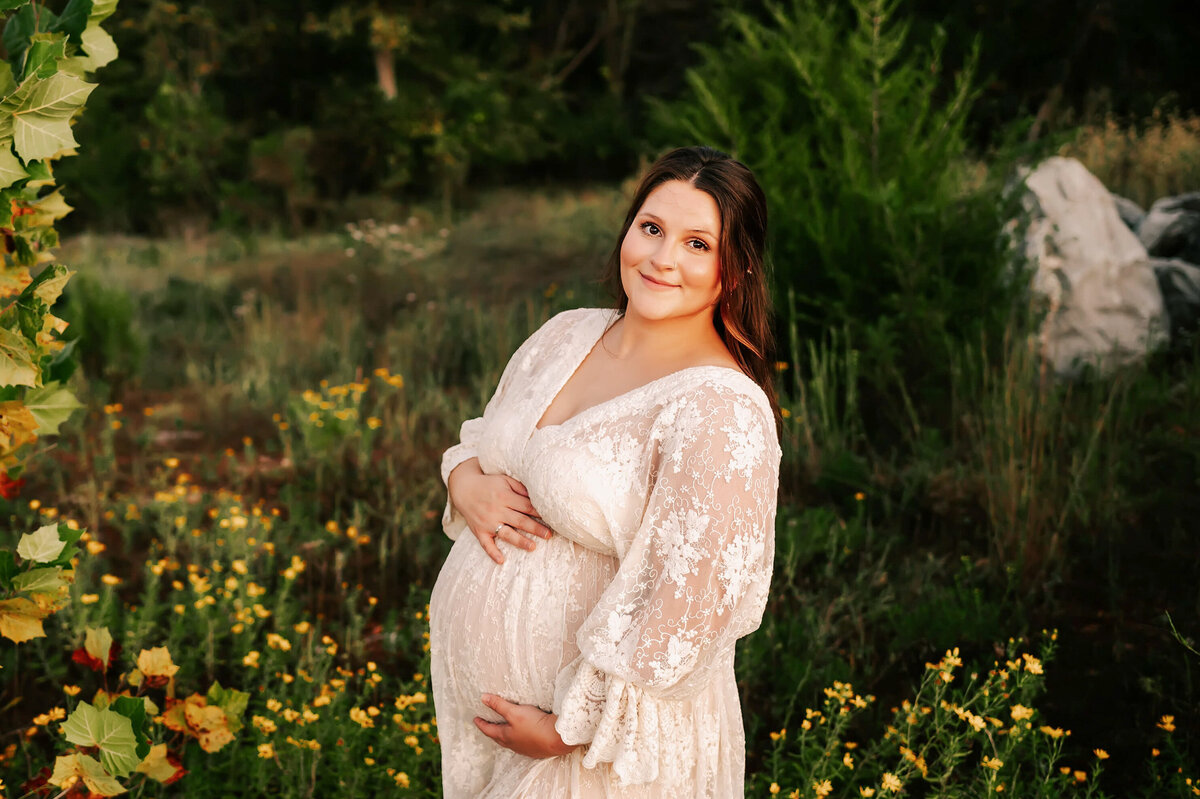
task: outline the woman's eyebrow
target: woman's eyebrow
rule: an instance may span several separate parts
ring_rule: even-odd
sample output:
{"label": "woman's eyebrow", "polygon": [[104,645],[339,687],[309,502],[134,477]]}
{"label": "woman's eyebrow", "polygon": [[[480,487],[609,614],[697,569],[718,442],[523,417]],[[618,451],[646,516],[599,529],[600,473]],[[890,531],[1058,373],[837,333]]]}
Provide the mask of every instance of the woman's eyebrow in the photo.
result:
{"label": "woman's eyebrow", "polygon": [[[643,211],[642,215],[652,220],[661,226],[666,227],[661,218],[650,212]],[[708,230],[703,228],[692,228],[685,232],[696,233],[700,233],[715,237],[715,234]]]}

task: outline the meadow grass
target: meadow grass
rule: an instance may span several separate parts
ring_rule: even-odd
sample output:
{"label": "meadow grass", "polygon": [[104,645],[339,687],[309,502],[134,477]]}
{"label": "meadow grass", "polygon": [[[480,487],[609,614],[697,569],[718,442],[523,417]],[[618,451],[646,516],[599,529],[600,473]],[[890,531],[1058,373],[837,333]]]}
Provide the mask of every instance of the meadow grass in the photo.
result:
{"label": "meadow grass", "polygon": [[[64,255],[95,283],[68,295],[66,317],[110,320],[83,347],[79,394],[87,403],[29,478],[25,498],[0,508],[17,534],[63,518],[87,529],[70,606],[52,618],[48,637],[6,649],[4,780],[16,786],[54,761],[56,715],[124,689],[149,696],[159,709],[217,683],[249,694],[234,741],[210,753],[194,731],[151,728],[192,773],[171,788],[137,781],[134,795],[324,795],[406,789],[410,795],[437,796],[436,728],[428,700],[424,604],[448,545],[439,524],[445,496],[436,465],[464,419],[479,414],[512,350],[559,309],[608,303],[594,282],[624,189],[604,188],[570,195],[498,193],[444,232],[420,213],[301,242],[227,237],[203,245],[88,237],[69,244]],[[855,342],[843,334],[811,342],[785,324],[779,378],[785,450],[775,576],[763,628],[740,645],[737,674],[745,708],[751,793],[814,796],[884,794],[895,779],[922,796],[975,796],[1004,784],[1013,795],[1056,796],[1062,790],[1187,789],[1195,727],[1182,711],[1195,701],[1189,656],[1173,657],[1167,628],[1145,629],[1167,607],[1187,636],[1195,631],[1188,522],[1200,508],[1181,476],[1194,469],[1200,422],[1200,380],[1192,359],[1166,355],[1147,368],[1064,388],[1045,381],[1018,327],[1001,347],[957,343],[946,419],[914,400],[931,388],[900,385],[908,428],[886,449],[871,437],[872,417]],[[1024,709],[1043,699],[1036,721],[1053,731],[1076,724],[1073,738],[1021,728],[1012,703],[993,706],[1005,663],[1035,645],[1009,641],[1062,620],[1057,657],[1076,669],[1082,648],[1131,645],[1123,661],[1100,665],[1128,687],[1098,702],[1085,680],[1023,682]],[[70,659],[88,628],[107,627],[123,648],[109,672],[93,673]],[[166,646],[180,670],[167,690],[128,684],[139,651]],[[1123,613],[1129,625],[1091,633],[1073,622],[1097,611]],[[1107,748],[1119,763],[1098,784],[1094,748]],[[828,720],[820,739],[799,734],[812,712]],[[119,363],[125,341],[139,341],[145,359]],[[1139,594],[1134,588],[1166,569],[1172,577]],[[914,706],[920,717],[900,736],[894,730]]]}

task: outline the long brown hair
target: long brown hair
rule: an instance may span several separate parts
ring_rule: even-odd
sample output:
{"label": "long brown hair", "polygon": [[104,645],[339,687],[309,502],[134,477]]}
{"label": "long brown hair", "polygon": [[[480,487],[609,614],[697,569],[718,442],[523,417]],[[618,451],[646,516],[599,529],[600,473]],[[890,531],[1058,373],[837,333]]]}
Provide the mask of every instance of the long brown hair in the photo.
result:
{"label": "long brown hair", "polygon": [[722,289],[714,316],[714,327],[740,368],[758,384],[767,395],[775,417],[777,435],[781,435],[782,425],[774,385],[774,339],[772,333],[773,310],[766,274],[767,205],[765,196],[753,174],[745,165],[723,152],[707,146],[676,148],[664,154],[649,167],[636,190],[615,246],[606,264],[604,278],[606,284],[617,300],[617,308],[622,316],[629,305],[621,280],[620,254],[622,243],[638,212],[651,192],[666,181],[680,180],[713,196],[720,214],[721,226],[718,256]]}

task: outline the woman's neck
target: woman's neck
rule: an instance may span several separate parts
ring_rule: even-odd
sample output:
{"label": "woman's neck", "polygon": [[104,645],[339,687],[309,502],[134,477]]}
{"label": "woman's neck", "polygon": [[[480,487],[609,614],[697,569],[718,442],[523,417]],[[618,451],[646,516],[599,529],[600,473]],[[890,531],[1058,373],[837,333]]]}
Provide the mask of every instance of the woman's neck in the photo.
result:
{"label": "woman's neck", "polygon": [[648,319],[627,311],[605,337],[604,347],[611,357],[624,361],[683,362],[702,354],[723,353],[728,351],[712,323],[712,308],[691,316],[662,319]]}

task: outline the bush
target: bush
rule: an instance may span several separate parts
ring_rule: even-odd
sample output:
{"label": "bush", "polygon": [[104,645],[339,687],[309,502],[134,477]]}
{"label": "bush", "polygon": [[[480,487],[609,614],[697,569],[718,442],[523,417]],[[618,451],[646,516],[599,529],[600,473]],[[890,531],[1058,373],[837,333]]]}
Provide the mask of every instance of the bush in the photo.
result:
{"label": "bush", "polygon": [[[767,22],[733,11],[724,18],[730,32],[721,46],[700,46],[701,63],[687,73],[688,93],[677,101],[654,106],[656,126],[664,141],[708,143],[729,151],[756,171],[770,202],[777,307],[809,337],[844,327],[865,358],[863,374],[877,381],[900,375],[920,380],[945,375],[947,343],[984,327],[1001,327],[1010,303],[998,237],[1002,217],[993,193],[972,177],[964,128],[974,97],[974,53],[951,80],[941,73],[942,31],[926,44],[907,42],[908,24],[895,18],[896,0],[856,0],[848,7],[796,0],[788,7],[770,4]],[[879,400],[894,404],[885,389]]]}

